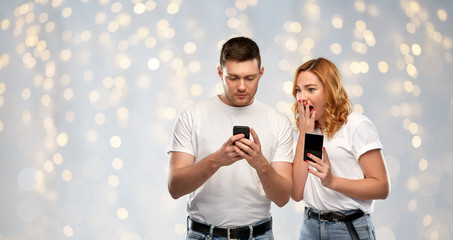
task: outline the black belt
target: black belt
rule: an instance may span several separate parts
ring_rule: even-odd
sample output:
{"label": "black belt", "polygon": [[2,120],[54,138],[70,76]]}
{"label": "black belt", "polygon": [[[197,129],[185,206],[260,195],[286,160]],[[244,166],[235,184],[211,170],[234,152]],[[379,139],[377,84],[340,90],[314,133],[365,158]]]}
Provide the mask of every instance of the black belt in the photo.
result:
{"label": "black belt", "polygon": [[319,212],[315,212],[310,209],[308,209],[307,213],[310,218],[317,219],[317,220],[326,222],[333,221],[341,221],[345,222],[346,225],[350,235],[353,240],[359,240],[359,238],[355,228],[352,222],[352,221],[357,219],[365,215],[363,211],[359,209],[353,213],[351,214],[346,215],[340,212],[325,212],[321,211]]}
{"label": "black belt", "polygon": [[[241,239],[250,237],[250,226],[240,226],[242,227],[226,228],[214,227],[212,234],[215,236],[224,237],[228,239]],[[188,227],[193,230],[205,234],[210,234],[211,226],[188,218]],[[253,231],[252,236],[255,237],[263,234],[272,228],[272,218],[270,220],[252,227]]]}

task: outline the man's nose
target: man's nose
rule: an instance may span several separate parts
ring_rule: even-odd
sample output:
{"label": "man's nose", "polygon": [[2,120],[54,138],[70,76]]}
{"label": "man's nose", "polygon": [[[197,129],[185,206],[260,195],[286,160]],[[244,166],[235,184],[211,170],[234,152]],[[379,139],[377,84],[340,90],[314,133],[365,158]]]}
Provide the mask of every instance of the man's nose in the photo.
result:
{"label": "man's nose", "polygon": [[240,79],[239,82],[238,89],[241,90],[245,90],[246,88],[245,80],[244,79]]}

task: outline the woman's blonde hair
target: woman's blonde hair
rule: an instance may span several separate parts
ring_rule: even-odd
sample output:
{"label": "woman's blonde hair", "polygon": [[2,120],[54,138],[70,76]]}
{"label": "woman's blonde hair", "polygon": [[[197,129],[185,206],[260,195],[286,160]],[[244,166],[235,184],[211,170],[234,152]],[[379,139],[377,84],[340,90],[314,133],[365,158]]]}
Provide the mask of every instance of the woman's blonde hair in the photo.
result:
{"label": "woman's blonde hair", "polygon": [[[317,77],[322,83],[324,87],[326,104],[324,108],[325,124],[322,130],[324,134],[331,138],[340,127],[347,122],[347,118],[351,111],[351,104],[347,94],[343,86],[340,73],[336,66],[330,61],[324,58],[319,58],[317,59],[313,59],[308,61],[303,64],[296,70],[294,80],[292,93],[296,101],[292,107],[298,130],[299,130],[299,123],[297,105],[298,107],[296,91],[297,78],[300,72],[308,71],[316,75]],[[316,127],[320,127],[318,123],[316,121]]]}

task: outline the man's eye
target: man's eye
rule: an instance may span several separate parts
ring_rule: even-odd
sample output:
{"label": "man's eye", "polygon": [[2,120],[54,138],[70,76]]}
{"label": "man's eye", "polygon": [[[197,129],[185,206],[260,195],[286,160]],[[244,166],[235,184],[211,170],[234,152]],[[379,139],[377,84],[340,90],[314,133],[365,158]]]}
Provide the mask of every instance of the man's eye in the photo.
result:
{"label": "man's eye", "polygon": [[237,77],[228,77],[229,79],[235,81],[233,80],[237,80]]}

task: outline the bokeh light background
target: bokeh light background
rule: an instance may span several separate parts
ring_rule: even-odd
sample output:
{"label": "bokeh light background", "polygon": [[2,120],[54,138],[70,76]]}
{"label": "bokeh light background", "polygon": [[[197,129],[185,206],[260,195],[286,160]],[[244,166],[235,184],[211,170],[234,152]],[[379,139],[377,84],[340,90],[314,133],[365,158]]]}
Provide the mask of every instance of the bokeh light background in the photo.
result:
{"label": "bokeh light background", "polygon": [[[377,201],[374,217],[378,239],[453,239],[453,80],[452,28],[453,0],[348,1],[278,1],[250,0],[219,1],[147,0],[37,0],[33,1],[1,0],[0,8],[0,240],[34,239],[70,239],[121,240],[184,239],[186,228],[185,197],[173,201],[167,191],[168,158],[166,150],[177,113],[190,104],[215,95],[222,90],[216,71],[220,47],[229,37],[241,35],[252,37],[260,45],[265,71],[256,97],[292,118],[290,110],[293,100],[291,96],[293,73],[300,64],[313,57],[326,57],[335,62],[340,69],[355,110],[368,116],[377,126],[382,141],[392,183],[392,192],[386,201]],[[297,239],[302,220],[303,202],[290,201],[284,208],[273,207],[275,237],[279,240]]]}

